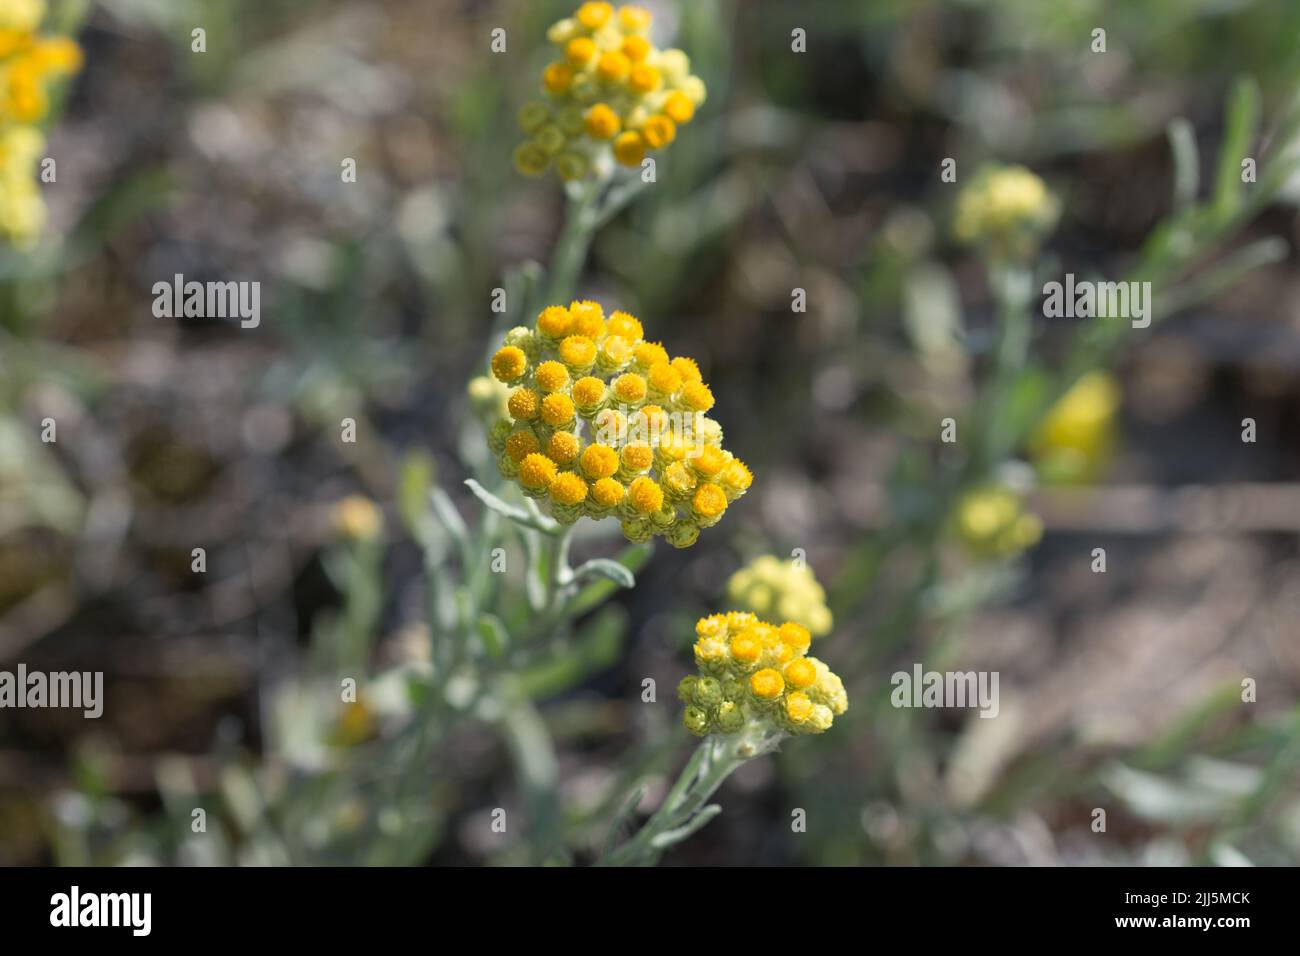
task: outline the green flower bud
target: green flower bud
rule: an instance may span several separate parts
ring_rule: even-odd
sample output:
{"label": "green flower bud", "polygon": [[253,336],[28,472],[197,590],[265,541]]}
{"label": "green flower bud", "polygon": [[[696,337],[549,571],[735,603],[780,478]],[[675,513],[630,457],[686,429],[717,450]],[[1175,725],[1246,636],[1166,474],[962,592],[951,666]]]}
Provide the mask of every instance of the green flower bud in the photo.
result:
{"label": "green flower bud", "polygon": [[547,124],[538,130],[534,137],[533,142],[538,146],[549,156],[557,155],[564,147],[567,139],[563,131],[556,124]]}
{"label": "green flower bud", "polygon": [[705,676],[698,679],[695,690],[695,702],[703,707],[712,707],[722,701],[722,689],[719,681],[715,677]]}
{"label": "green flower bud", "polygon": [[510,421],[498,420],[490,426],[488,434],[489,447],[494,455],[501,455],[505,450],[507,440],[513,431],[513,425]]}
{"label": "green flower bud", "polygon": [[634,543],[643,543],[650,540],[654,535],[653,525],[647,519],[628,519],[621,522],[622,530],[626,539]]}
{"label": "green flower bud", "polygon": [[695,699],[696,687],[699,679],[694,675],[687,675],[679,682],[678,689],[678,699],[685,703],[693,703]]}
{"label": "green flower bud", "polygon": [[699,537],[700,533],[699,527],[687,521],[683,520],[676,523],[666,531],[665,538],[674,548],[686,548],[695,544]]}
{"label": "green flower bud", "polygon": [[683,721],[687,729],[696,736],[703,736],[708,733],[710,720],[707,711],[697,706],[688,706],[684,712]]}
{"label": "green flower bud", "polygon": [[524,105],[518,113],[518,120],[521,127],[524,131],[531,134],[547,123],[550,118],[550,112],[546,106],[539,102],[531,102]]}
{"label": "green flower bud", "polygon": [[737,733],[744,725],[746,720],[742,705],[733,700],[724,700],[718,705],[716,722],[718,732],[726,734]]}

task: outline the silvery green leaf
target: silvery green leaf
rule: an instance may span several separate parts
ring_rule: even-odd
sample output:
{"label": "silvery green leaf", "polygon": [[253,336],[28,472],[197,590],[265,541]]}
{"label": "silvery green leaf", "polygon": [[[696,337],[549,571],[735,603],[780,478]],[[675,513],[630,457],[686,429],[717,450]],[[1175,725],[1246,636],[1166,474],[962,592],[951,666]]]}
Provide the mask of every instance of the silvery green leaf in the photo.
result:
{"label": "silvery green leaf", "polygon": [[651,846],[657,850],[666,849],[686,839],[700,829],[721,812],[721,806],[717,804],[711,804],[702,808],[688,822],[681,826],[656,835],[651,841]]}
{"label": "silvery green leaf", "polygon": [[635,584],[635,578],[632,572],[622,564],[606,558],[597,558],[585,562],[574,571],[574,580],[579,581],[585,578],[597,576],[607,578],[623,588],[633,588]]}

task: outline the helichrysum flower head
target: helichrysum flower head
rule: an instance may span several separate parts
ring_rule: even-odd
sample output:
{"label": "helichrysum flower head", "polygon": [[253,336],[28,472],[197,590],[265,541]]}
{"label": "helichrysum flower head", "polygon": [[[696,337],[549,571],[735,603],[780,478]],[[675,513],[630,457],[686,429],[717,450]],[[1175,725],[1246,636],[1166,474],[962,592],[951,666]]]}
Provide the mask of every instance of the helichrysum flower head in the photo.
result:
{"label": "helichrysum flower head", "polygon": [[697,622],[694,654],[699,673],[685,677],[679,686],[679,696],[685,704],[684,723],[697,736],[758,731],[791,735],[822,733],[847,709],[848,701],[842,681],[822,661],[805,655],[812,640],[807,627],[791,621],[776,627],[745,611],[708,616]]}
{"label": "helichrysum flower head", "polygon": [[1015,491],[1004,485],[992,484],[969,490],[958,500],[953,519],[955,534],[967,551],[974,557],[980,559],[1003,559],[1011,557],[1035,545],[1042,535],[1042,524],[1037,516],[1025,510],[1021,500]]}
{"label": "helichrysum flower head", "polygon": [[734,573],[727,584],[727,596],[733,605],[752,612],[798,623],[808,628],[814,637],[825,636],[830,630],[834,621],[827,605],[825,592],[807,565],[792,560],[783,562],[770,554],[758,558]]}
{"label": "helichrysum flower head", "polygon": [[1113,377],[1103,370],[1086,373],[1051,409],[1029,441],[1029,453],[1044,481],[1081,482],[1095,479],[1109,460],[1114,446],[1117,414],[1121,397],[1119,386]]}
{"label": "helichrysum flower head", "polygon": [[693,360],[673,357],[658,343],[647,341],[641,321],[623,310],[607,314],[597,302],[577,301],[541,310],[533,328],[513,328],[489,363],[494,377],[510,390],[506,402],[509,424],[490,427],[488,440],[503,476],[517,481],[524,494],[549,504],[553,518],[567,524],[583,516],[618,520],[627,539],[640,542],[660,535],[678,548],[695,544],[701,530],[717,524],[753,481],[748,466],[722,447],[722,430],[706,416],[714,401]]}
{"label": "helichrysum flower head", "polygon": [[985,167],[962,189],[957,198],[953,229],[956,238],[963,242],[984,244],[996,258],[1026,258],[1036,250],[1040,241],[1055,225],[1060,207],[1041,178],[1023,166]]}
{"label": "helichrysum flower head", "polygon": [[552,167],[563,180],[578,180],[610,170],[613,163],[637,168],[648,153],[668,147],[706,99],[704,82],[690,73],[688,56],[676,49],[659,50],[649,38],[651,15],[641,7],[627,5],[618,7],[606,2],[585,2],[572,15],[552,25],[547,36],[556,49],[555,59],[542,71],[541,100],[528,103],[520,110],[519,123],[528,138],[515,149],[515,166],[526,175],[540,175]]}

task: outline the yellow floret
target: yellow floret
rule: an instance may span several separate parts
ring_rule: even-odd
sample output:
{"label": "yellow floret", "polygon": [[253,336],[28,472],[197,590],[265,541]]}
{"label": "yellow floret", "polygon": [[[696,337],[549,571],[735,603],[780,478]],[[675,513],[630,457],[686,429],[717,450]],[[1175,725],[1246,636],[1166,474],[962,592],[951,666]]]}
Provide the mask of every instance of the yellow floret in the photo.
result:
{"label": "yellow floret", "polygon": [[596,358],[596,345],[591,339],[581,335],[572,335],[565,338],[561,343],[558,349],[559,357],[566,365],[576,368],[589,368],[594,362]]}
{"label": "yellow floret", "polygon": [[551,482],[549,488],[552,499],[560,505],[575,505],[581,503],[587,497],[588,487],[585,481],[575,473],[571,471],[566,471],[558,474]]}
{"label": "yellow floret", "polygon": [[702,476],[708,478],[714,478],[720,475],[727,463],[727,455],[723,450],[715,446],[705,445],[691,461],[692,467]]}
{"label": "yellow floret", "polygon": [[541,403],[540,414],[543,421],[547,424],[556,427],[568,424],[574,417],[575,410],[571,397],[559,391],[546,396]]}
{"label": "yellow floret", "polygon": [[595,56],[597,51],[595,42],[587,37],[576,37],[568,41],[565,47],[565,57],[572,66],[579,67],[587,65]]}
{"label": "yellow floret", "polygon": [[570,394],[579,407],[590,407],[596,405],[604,398],[606,386],[600,379],[592,376],[585,376],[574,383]]}
{"label": "yellow floret", "polygon": [[730,645],[730,651],[732,658],[743,664],[752,664],[758,661],[762,653],[762,644],[748,633],[743,633],[732,638]]}
{"label": "yellow floret", "polygon": [[547,488],[556,476],[557,472],[557,465],[549,458],[539,453],[533,453],[526,456],[520,464],[519,471],[519,480],[525,487],[535,489]]}
{"label": "yellow floret", "polygon": [[605,103],[597,103],[588,110],[585,119],[585,129],[590,137],[600,140],[609,140],[620,132],[621,124],[618,114]]}
{"label": "yellow floret", "polygon": [[786,683],[797,690],[802,690],[811,686],[816,682],[818,677],[817,670],[814,664],[806,658],[801,657],[790,661],[784,668],[784,676]]}
{"label": "yellow floret", "polygon": [[556,62],[547,66],[543,72],[543,85],[550,92],[557,95],[566,93],[572,85],[574,77],[574,71],[568,63]]}
{"label": "yellow floret", "polygon": [[619,51],[609,51],[601,55],[597,63],[596,70],[601,79],[609,83],[619,82],[627,76],[631,68],[631,64],[626,55]]}
{"label": "yellow floret", "polygon": [[660,362],[650,367],[647,373],[647,380],[650,388],[664,395],[670,395],[676,392],[682,385],[682,379],[680,374],[670,363]]}
{"label": "yellow floret", "polygon": [[684,386],[681,393],[681,402],[692,411],[706,412],[714,405],[714,398],[708,386],[701,382],[691,382]]}
{"label": "yellow floret", "polygon": [[633,352],[636,363],[641,366],[648,368],[661,363],[667,363],[669,359],[668,353],[660,343],[655,342],[641,341],[634,348]]}
{"label": "yellow floret", "polygon": [[803,723],[812,715],[814,707],[812,702],[804,693],[796,692],[787,696],[785,703],[786,714],[794,723]]}
{"label": "yellow floret", "polygon": [[557,392],[565,388],[569,383],[569,374],[564,365],[557,361],[552,360],[540,363],[535,372],[535,379],[538,386],[542,391],[548,393]]}
{"label": "yellow floret", "polygon": [[649,445],[643,442],[625,444],[620,453],[623,466],[632,472],[641,472],[649,469],[654,459],[653,451]]}
{"label": "yellow floret", "polygon": [[496,352],[491,361],[491,368],[496,378],[502,382],[507,383],[514,381],[523,375],[527,368],[527,358],[522,349],[512,346],[505,346]]}
{"label": "yellow floret", "polygon": [[662,76],[656,68],[647,64],[639,64],[632,68],[628,77],[628,85],[634,92],[643,94],[657,91],[662,85]]}
{"label": "yellow floret", "polygon": [[610,2],[584,2],[577,10],[575,17],[580,24],[590,30],[595,30],[605,25],[613,14],[613,8]]}
{"label": "yellow floret", "polygon": [[631,35],[624,38],[621,49],[631,62],[639,64],[646,60],[653,49],[652,44],[644,37],[637,35]]}
{"label": "yellow floret", "polygon": [[574,460],[578,455],[581,449],[581,443],[579,438],[571,432],[559,431],[551,436],[547,444],[546,455],[559,464],[566,464]]}
{"label": "yellow floret", "polygon": [[529,388],[522,387],[514,389],[508,400],[507,407],[510,414],[515,420],[526,421],[534,419],[538,414],[540,401],[536,392]]}
{"label": "yellow floret", "polygon": [[589,445],[582,453],[580,464],[584,473],[592,479],[596,479],[612,477],[618,469],[619,463],[619,455],[614,449],[606,445],[597,443]]}
{"label": "yellow floret", "polygon": [[659,511],[663,503],[663,492],[660,486],[652,479],[644,476],[635,479],[628,488],[627,495],[628,502],[635,511],[647,515]]}
{"label": "yellow floret", "polygon": [[509,457],[516,462],[521,462],[527,456],[540,450],[540,445],[536,437],[529,431],[519,431],[511,434],[506,443],[506,452]]}
{"label": "yellow floret", "polygon": [[744,463],[738,458],[732,458],[727,464],[722,473],[721,480],[728,489],[737,492],[742,492],[748,489],[752,483],[752,473]]}
{"label": "yellow floret", "polygon": [[591,498],[602,507],[612,507],[621,503],[625,494],[624,486],[609,476],[595,481],[591,488]]}
{"label": "yellow floret", "polygon": [[594,341],[600,339],[605,333],[605,326],[603,309],[598,303],[588,300],[570,302],[569,311],[573,318],[572,333],[586,337]]}
{"label": "yellow floret", "polygon": [[639,133],[635,131],[625,131],[614,140],[614,151],[616,160],[622,165],[630,167],[639,166],[645,157],[646,151],[646,143]]}
{"label": "yellow floret", "polygon": [[727,507],[726,495],[717,485],[709,484],[703,484],[696,491],[692,499],[692,510],[703,518],[716,519],[724,513]]}
{"label": "yellow floret", "polygon": [[647,392],[647,383],[643,377],[634,373],[627,373],[618,377],[612,384],[614,394],[620,401],[631,404],[639,403],[645,399]]}
{"label": "yellow floret", "polygon": [[537,329],[542,334],[555,339],[560,339],[569,334],[573,324],[572,316],[569,310],[562,306],[551,306],[542,310],[537,319]]}
{"label": "yellow floret", "polygon": [[664,115],[656,114],[648,118],[642,126],[640,131],[648,146],[653,149],[660,149],[672,143],[676,135],[676,126],[673,121]]}
{"label": "yellow floret", "polygon": [[684,124],[690,122],[694,115],[695,107],[690,98],[680,91],[673,91],[665,98],[662,108],[665,115],[678,124]]}
{"label": "yellow floret", "polygon": [[637,341],[643,337],[643,327],[639,320],[628,312],[620,310],[614,312],[609,318],[607,332],[612,336],[620,336],[629,343]]}
{"label": "yellow floret", "polygon": [[621,6],[618,12],[619,24],[627,32],[639,34],[649,31],[652,20],[651,13],[643,7],[632,5]]}
{"label": "yellow floret", "polygon": [[805,627],[793,622],[787,622],[782,624],[778,630],[781,641],[800,654],[805,653],[811,643],[812,638],[809,630]]}
{"label": "yellow floret", "polygon": [[702,382],[702,376],[698,365],[692,358],[679,356],[672,359],[670,364],[677,371],[683,382]]}
{"label": "yellow floret", "polygon": [[782,695],[784,688],[784,681],[779,671],[771,668],[765,668],[758,671],[750,677],[750,687],[755,696],[763,700],[774,700]]}

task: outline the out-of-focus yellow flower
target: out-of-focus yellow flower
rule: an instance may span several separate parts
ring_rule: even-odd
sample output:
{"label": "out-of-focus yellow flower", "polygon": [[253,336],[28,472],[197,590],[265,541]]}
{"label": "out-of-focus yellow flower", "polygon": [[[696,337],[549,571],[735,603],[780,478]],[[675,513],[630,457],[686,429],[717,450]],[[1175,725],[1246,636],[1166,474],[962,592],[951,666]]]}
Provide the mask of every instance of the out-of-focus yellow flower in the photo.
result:
{"label": "out-of-focus yellow flower", "polygon": [[540,175],[552,167],[564,181],[611,174],[614,164],[637,167],[649,152],[670,146],[682,126],[690,122],[707,95],[704,83],[691,73],[687,54],[675,49],[659,50],[648,37],[652,15],[640,6],[583,3],[572,16],[556,22],[548,31],[548,38],[557,49],[557,58],[542,71],[541,100],[527,103],[519,113],[519,124],[528,137],[514,152],[515,167],[524,175]]}
{"label": "out-of-focus yellow flower", "polygon": [[378,536],[383,526],[383,517],[378,507],[370,499],[360,495],[350,495],[337,502],[334,506],[332,516],[334,528],[339,535],[345,539],[359,541],[370,540]]}
{"label": "out-of-focus yellow flower", "polygon": [[510,396],[510,388],[494,377],[485,375],[473,377],[467,387],[467,394],[473,411],[485,422],[490,425],[495,422],[509,419],[508,401]]}
{"label": "out-of-focus yellow flower", "polygon": [[833,623],[832,613],[826,605],[825,592],[809,568],[792,560],[783,562],[772,556],[765,554],[734,573],[727,583],[727,596],[730,602],[741,609],[801,624],[817,637],[823,636],[831,630]]}
{"label": "out-of-focus yellow flower", "polygon": [[996,258],[1026,258],[1036,250],[1041,239],[1055,226],[1060,206],[1041,178],[1023,166],[1004,166],[982,168],[958,195],[953,225],[954,235],[962,242],[984,244]]}
{"label": "out-of-focus yellow flower", "polygon": [[747,611],[707,616],[697,621],[694,654],[699,673],[685,677],[679,686],[679,696],[686,705],[684,724],[695,735],[778,732],[789,736],[824,732],[849,706],[843,682],[820,660],[805,656],[811,639],[806,628],[794,621],[775,627]]}
{"label": "out-of-focus yellow flower", "polygon": [[45,222],[46,209],[36,178],[36,171],[45,143],[43,135],[33,126],[12,126],[0,130],[0,235],[16,246],[29,246],[38,236]]}
{"label": "out-of-focus yellow flower", "polygon": [[569,524],[582,516],[618,519],[627,539],[641,542],[660,535],[676,548],[694,545],[701,530],[716,524],[753,481],[749,468],[722,447],[722,428],[703,414],[713,403],[694,360],[671,357],[661,344],[645,341],[642,323],[621,310],[607,317],[599,302],[577,301],[542,309],[533,328],[513,328],[490,363],[493,374],[510,393],[505,405],[513,423],[489,428],[488,441],[503,476],[518,482],[525,495],[547,502],[555,520]]}
{"label": "out-of-focus yellow flower", "polygon": [[370,708],[362,698],[345,704],[335,724],[333,736],[335,745],[342,747],[355,746],[364,742],[374,735],[376,728],[376,722]]}
{"label": "out-of-focus yellow flower", "polygon": [[1054,482],[1085,482],[1095,480],[1110,460],[1116,439],[1116,417],[1121,399],[1120,387],[1111,375],[1103,371],[1093,371],[1084,375],[1049,411],[1029,441],[1029,452],[1043,480]]}
{"label": "out-of-focus yellow flower", "polygon": [[37,33],[46,11],[44,0],[0,0],[0,238],[18,246],[31,245],[44,225],[46,210],[36,179],[36,168],[45,145],[42,133],[31,125],[44,118],[48,109],[48,87],[52,79],[76,72],[82,63],[82,52],[74,40],[62,36],[46,37]]}
{"label": "out-of-focus yellow flower", "polygon": [[77,72],[83,63],[80,47],[71,38],[59,36],[42,36],[37,32],[45,13],[45,3],[41,0],[0,0],[0,124],[28,124],[37,122],[43,118],[48,107],[48,85],[52,79]]}
{"label": "out-of-focus yellow flower", "polygon": [[1042,535],[1042,522],[1037,516],[1024,510],[1020,497],[1011,489],[1003,485],[987,485],[968,491],[959,499],[954,514],[955,534],[971,556],[981,559],[1003,559],[1011,557],[1035,545]]}

